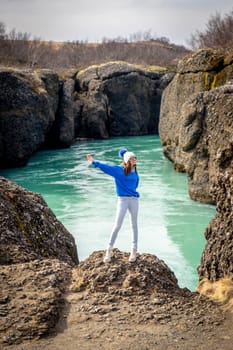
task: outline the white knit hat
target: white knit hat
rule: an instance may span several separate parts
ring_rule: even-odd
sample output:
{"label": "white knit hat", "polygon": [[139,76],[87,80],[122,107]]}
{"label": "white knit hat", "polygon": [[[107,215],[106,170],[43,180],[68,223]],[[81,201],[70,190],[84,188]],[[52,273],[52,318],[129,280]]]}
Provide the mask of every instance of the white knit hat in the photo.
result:
{"label": "white knit hat", "polygon": [[132,152],[127,151],[127,152],[124,153],[123,158],[124,162],[126,163],[132,158],[136,158],[135,154]]}

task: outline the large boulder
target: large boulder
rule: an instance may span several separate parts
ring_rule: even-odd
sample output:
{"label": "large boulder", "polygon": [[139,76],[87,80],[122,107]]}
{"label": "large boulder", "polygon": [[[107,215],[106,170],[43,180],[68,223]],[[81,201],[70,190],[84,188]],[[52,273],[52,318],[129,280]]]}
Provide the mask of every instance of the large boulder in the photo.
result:
{"label": "large boulder", "polygon": [[178,72],[172,81],[164,91],[162,99],[160,118],[159,131],[164,153],[174,164],[175,170],[187,172],[189,181],[189,191],[191,198],[208,203],[213,203],[214,201],[210,192],[211,182],[215,181],[216,165],[215,160],[218,150],[227,146],[231,139],[232,129],[232,90],[231,79],[233,79],[233,58],[226,59],[222,54],[209,50],[202,50],[197,52],[192,56],[185,59],[178,65]]}
{"label": "large boulder", "polygon": [[54,121],[58,103],[58,98],[59,82],[57,74],[47,71],[42,71],[38,73],[34,72],[9,69],[0,69],[0,86],[1,90],[0,99],[0,167],[12,167],[25,165],[31,155],[41,147],[45,141],[46,135]]}
{"label": "large boulder", "polygon": [[5,179],[0,177],[0,278],[0,347],[4,344],[13,344],[47,334],[54,328],[65,305],[65,299],[64,294],[68,283],[70,283],[72,268],[79,263],[75,241],[73,237],[57,219],[40,195],[28,191]]}
{"label": "large boulder", "polygon": [[146,254],[137,255],[137,260],[133,264],[128,261],[129,254],[122,252],[116,248],[114,248],[110,264],[103,263],[103,251],[94,252],[85,260],[81,262],[78,266],[73,269],[73,277],[71,289],[76,292],[87,291],[90,293],[106,293],[114,295],[121,295],[127,297],[134,295],[147,295],[163,293],[167,293],[173,296],[178,295],[189,295],[192,293],[187,289],[183,289],[178,286],[178,282],[173,272],[165,263],[154,255]]}
{"label": "large boulder", "polygon": [[10,345],[32,340],[39,337],[45,336],[53,331],[64,308],[65,304],[65,299],[64,294],[68,283],[70,283],[72,268],[69,264],[56,259],[45,259],[41,260],[35,260],[28,262],[9,265],[0,265],[0,283],[1,287],[0,294],[0,348],[5,345]]}
{"label": "large boulder", "polygon": [[158,127],[160,106],[162,91],[171,80],[174,74],[168,72],[163,68],[156,67],[152,69],[140,67],[126,63],[120,62],[112,62],[101,65],[90,67],[78,73],[76,77],[77,94],[76,103],[78,114],[77,122],[78,126],[77,133],[77,137],[106,138],[113,136],[142,135],[148,134],[158,133]]}
{"label": "large boulder", "polygon": [[0,177],[0,226],[1,230],[0,241],[0,264],[13,264],[23,262],[27,262],[38,259],[50,258],[58,259],[71,265],[78,264],[78,259],[76,245],[73,237],[66,229],[49,208],[43,199],[40,195],[26,190],[18,186],[12,182]]}
{"label": "large boulder", "polygon": [[229,159],[225,160],[226,152],[229,157],[229,150],[233,141],[232,137],[233,131],[233,84],[228,83],[224,85],[207,92],[202,92],[194,95],[183,104],[180,115],[180,132],[178,144],[176,150],[176,161],[175,165],[176,169],[184,170],[188,175],[188,179],[189,193],[192,199],[207,203],[215,203],[215,199],[210,190],[211,186],[216,182],[216,178],[218,173],[219,163],[223,163],[226,169],[231,166]]}

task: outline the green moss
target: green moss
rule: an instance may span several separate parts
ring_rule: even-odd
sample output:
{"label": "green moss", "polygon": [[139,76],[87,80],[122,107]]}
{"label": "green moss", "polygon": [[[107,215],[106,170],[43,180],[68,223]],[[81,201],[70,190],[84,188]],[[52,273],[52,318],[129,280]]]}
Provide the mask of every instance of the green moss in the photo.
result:
{"label": "green moss", "polygon": [[217,79],[217,74],[215,74],[213,80],[211,84],[211,89],[215,88]]}
{"label": "green moss", "polygon": [[233,53],[230,53],[229,55],[224,58],[224,66],[227,66],[233,63]]}
{"label": "green moss", "polygon": [[205,72],[204,79],[204,90],[206,91],[214,88],[218,85],[219,85],[218,83],[219,73],[213,74],[214,73]]}
{"label": "green moss", "polygon": [[209,89],[210,81],[209,73],[207,72],[205,72],[204,77],[204,90],[208,90]]}
{"label": "green moss", "polygon": [[232,75],[232,70],[231,66],[228,66],[226,67],[216,74],[214,75],[213,80],[211,84],[211,89],[225,84],[227,80],[231,79]]}

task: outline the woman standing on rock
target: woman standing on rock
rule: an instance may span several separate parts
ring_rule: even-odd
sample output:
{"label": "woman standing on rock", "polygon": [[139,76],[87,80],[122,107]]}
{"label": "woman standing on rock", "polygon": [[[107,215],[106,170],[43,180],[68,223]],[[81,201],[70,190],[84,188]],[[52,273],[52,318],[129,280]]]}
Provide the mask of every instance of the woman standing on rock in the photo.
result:
{"label": "woman standing on rock", "polygon": [[137,189],[139,182],[139,177],[137,172],[136,163],[136,157],[134,153],[124,148],[119,150],[119,156],[123,158],[123,164],[119,166],[114,166],[95,161],[93,157],[89,154],[87,155],[87,159],[94,167],[98,168],[105,173],[115,178],[116,191],[118,199],[115,222],[111,233],[109,242],[104,259],[104,262],[110,262],[113,248],[115,242],[119,231],[122,225],[127,210],[129,210],[130,216],[130,220],[132,232],[132,242],[131,253],[129,257],[129,262],[134,262],[136,259],[138,239],[138,226],[137,222],[138,212],[138,204],[139,192],[138,194]]}

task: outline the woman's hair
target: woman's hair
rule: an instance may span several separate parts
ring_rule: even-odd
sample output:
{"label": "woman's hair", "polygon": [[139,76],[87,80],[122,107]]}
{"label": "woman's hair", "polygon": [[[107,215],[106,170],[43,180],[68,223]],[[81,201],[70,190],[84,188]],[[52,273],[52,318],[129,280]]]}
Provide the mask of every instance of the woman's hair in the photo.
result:
{"label": "woman's hair", "polygon": [[[130,161],[126,162],[128,163],[123,163],[124,173],[126,176],[131,172],[132,168]],[[134,166],[135,170],[135,172],[137,172],[136,167],[137,166]]]}

